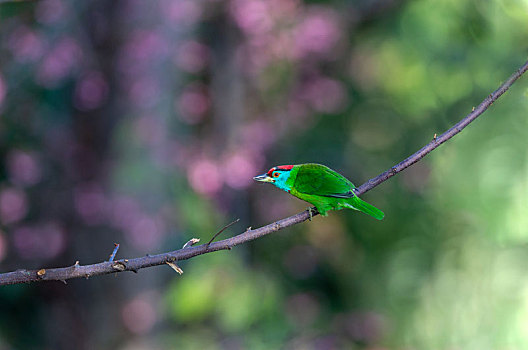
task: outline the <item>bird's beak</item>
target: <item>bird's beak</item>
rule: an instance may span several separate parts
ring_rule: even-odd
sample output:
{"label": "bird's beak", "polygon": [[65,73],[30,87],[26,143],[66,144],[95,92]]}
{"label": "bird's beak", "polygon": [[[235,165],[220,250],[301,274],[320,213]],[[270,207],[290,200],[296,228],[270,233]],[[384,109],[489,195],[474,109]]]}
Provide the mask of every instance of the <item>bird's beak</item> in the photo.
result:
{"label": "bird's beak", "polygon": [[270,177],[266,175],[268,174],[264,174],[257,176],[253,177],[254,180],[261,182],[274,182],[274,180]]}

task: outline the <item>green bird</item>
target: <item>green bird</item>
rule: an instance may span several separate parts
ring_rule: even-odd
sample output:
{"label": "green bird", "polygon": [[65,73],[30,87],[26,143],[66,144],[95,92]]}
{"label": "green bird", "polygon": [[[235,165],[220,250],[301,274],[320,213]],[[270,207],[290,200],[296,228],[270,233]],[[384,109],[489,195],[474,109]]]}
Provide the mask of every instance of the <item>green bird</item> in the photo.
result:
{"label": "green bird", "polygon": [[383,219],[384,215],[382,211],[362,200],[352,191],[355,187],[352,182],[340,174],[324,165],[309,163],[310,164],[288,165],[282,165],[271,168],[267,173],[254,177],[254,180],[262,182],[268,182],[300,199],[310,203],[316,207],[318,211],[322,216],[327,216],[328,210],[339,210],[347,208],[361,211],[379,220]]}

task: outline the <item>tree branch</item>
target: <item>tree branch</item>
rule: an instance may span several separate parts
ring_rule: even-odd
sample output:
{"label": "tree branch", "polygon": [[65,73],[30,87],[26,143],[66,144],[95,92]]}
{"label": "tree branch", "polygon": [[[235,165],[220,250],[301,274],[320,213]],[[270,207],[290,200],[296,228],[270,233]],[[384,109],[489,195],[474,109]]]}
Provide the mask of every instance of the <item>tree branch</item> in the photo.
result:
{"label": "tree branch", "polygon": [[435,136],[432,141],[412,155],[383,173],[361,185],[355,189],[355,194],[360,195],[379,185],[391,177],[402,171],[420,160],[425,156],[445,142],[460,132],[473,121],[481,115],[485,111],[502,95],[511,87],[514,82],[528,70],[528,60],[525,64],[509,77],[507,81],[503,83],[500,87],[483,100],[478,107],[472,109],[470,113],[447,131],[437,137]]}
{"label": "tree branch", "polygon": [[[125,271],[136,272],[140,269],[174,262],[189,259],[196,256],[216,251],[230,249],[234,246],[251,241],[284,228],[306,221],[311,217],[318,214],[316,210],[312,209],[311,216],[308,210],[270,224],[257,229],[248,228],[245,232],[233,237],[216,242],[212,242],[198,246],[187,245],[183,248],[172,252],[132,259],[123,259],[82,266],[77,262],[69,267],[34,270],[21,270],[0,274],[0,285],[4,285],[48,280],[63,281],[74,278],[95,276]],[[409,157],[393,167],[355,189],[356,194],[360,195],[375,187],[420,160],[429,153],[457,134],[489,108],[500,96],[506,92],[516,80],[528,70],[528,61],[505,82],[470,113],[446,132],[435,138],[424,147]]]}

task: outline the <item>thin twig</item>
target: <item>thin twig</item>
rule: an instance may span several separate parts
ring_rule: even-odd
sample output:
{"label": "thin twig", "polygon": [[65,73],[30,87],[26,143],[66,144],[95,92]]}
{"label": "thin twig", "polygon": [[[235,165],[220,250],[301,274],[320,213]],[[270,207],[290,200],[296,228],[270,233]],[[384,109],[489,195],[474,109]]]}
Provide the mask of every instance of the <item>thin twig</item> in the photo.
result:
{"label": "thin twig", "polygon": [[[63,281],[68,279],[101,275],[124,271],[131,271],[136,272],[140,269],[188,259],[196,256],[216,251],[230,249],[234,246],[245,243],[279,230],[306,221],[311,217],[308,210],[256,229],[248,229],[244,232],[236,236],[216,242],[211,242],[197,246],[190,246],[171,252],[132,259],[122,259],[114,262],[108,261],[96,264],[80,266],[77,261],[73,266],[60,268],[31,270],[23,269],[11,272],[0,274],[0,285],[4,285],[48,280]],[[528,62],[527,62],[495,91],[486,98],[481,104],[454,126],[403,161],[381,174],[360,186],[355,190],[358,195],[365,193],[416,162],[458,133],[484,112],[523,74],[528,70]],[[225,229],[235,222],[233,222],[216,234],[213,239]],[[318,215],[312,212],[311,216]]]}
{"label": "thin twig", "polygon": [[119,249],[120,245],[118,243],[114,243],[114,247],[115,246],[113,251],[109,258],[110,263],[112,261],[113,261]]}
{"label": "thin twig", "polygon": [[514,82],[528,70],[528,61],[513,74],[496,90],[483,100],[479,106],[473,107],[470,113],[451,128],[430,142],[422,148],[406,159],[376,177],[371,179],[355,189],[355,194],[360,195],[377,186],[398,173],[422,159],[425,156],[461,131],[485,111],[502,95],[511,87]]}
{"label": "thin twig", "polygon": [[218,235],[219,235],[225,230],[236,223],[240,221],[239,217],[238,219],[237,219],[230,223],[225,226],[215,234],[207,244],[208,247],[215,239]]}

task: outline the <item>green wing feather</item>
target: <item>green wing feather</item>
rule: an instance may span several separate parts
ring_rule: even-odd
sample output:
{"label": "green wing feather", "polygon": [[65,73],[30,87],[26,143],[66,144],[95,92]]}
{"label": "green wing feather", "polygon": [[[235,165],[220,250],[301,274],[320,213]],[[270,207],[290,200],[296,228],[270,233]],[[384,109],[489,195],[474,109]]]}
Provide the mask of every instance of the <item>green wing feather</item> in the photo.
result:
{"label": "green wing feather", "polygon": [[[346,207],[361,211],[379,220],[383,219],[384,213],[380,210],[359,198],[352,190],[356,187],[347,178],[327,167],[319,164],[302,164],[298,168],[293,186],[294,189],[301,194],[300,198],[305,199],[302,195],[320,196],[333,198],[338,207]],[[324,216],[329,208],[337,209],[334,205],[327,202],[323,207],[320,201],[318,208]]]}
{"label": "green wing feather", "polygon": [[356,188],[350,181],[340,174],[325,166],[318,164],[304,164],[299,166],[299,167],[294,184],[294,188],[301,193],[314,195],[334,197],[349,198],[355,196],[351,189]]}

